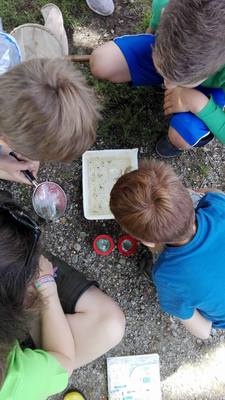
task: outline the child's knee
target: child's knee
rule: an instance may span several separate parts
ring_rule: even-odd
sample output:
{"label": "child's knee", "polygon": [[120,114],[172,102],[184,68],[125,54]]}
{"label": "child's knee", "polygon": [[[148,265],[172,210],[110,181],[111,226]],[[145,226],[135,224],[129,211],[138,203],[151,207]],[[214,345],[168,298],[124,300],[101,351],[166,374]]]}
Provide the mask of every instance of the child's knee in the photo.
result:
{"label": "child's knee", "polygon": [[112,347],[116,346],[122,339],[124,335],[126,322],[125,317],[123,312],[118,305],[112,303],[112,307],[108,310],[108,313],[102,316],[101,319],[102,328],[103,328],[108,341],[109,346]]}
{"label": "child's knee", "polygon": [[107,46],[103,45],[92,52],[90,59],[90,69],[93,76],[99,79],[107,80],[111,80],[111,70],[110,63],[107,56]]}
{"label": "child's knee", "polygon": [[168,136],[170,141],[173,145],[179,149],[184,150],[190,149],[191,147],[173,127],[170,127],[168,132]]}
{"label": "child's knee", "polygon": [[113,83],[122,83],[127,82],[131,80],[129,69],[126,61],[121,51],[117,45],[112,41],[111,41],[94,50],[91,56],[90,61],[90,68],[92,73],[96,78],[100,79],[107,80]]}

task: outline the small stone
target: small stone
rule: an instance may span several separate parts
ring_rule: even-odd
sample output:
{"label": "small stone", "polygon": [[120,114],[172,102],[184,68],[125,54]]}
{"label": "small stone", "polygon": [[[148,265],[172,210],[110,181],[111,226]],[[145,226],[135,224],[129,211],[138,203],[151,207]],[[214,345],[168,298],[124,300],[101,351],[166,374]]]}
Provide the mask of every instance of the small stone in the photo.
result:
{"label": "small stone", "polygon": [[216,329],[212,328],[211,330],[211,334],[212,336],[216,336],[217,334],[217,333]]}
{"label": "small stone", "polygon": [[81,248],[81,245],[79,243],[75,243],[74,247],[75,251],[80,252]]}
{"label": "small stone", "polygon": [[115,33],[114,29],[111,29],[110,33],[111,31],[111,34],[113,34]]}
{"label": "small stone", "polygon": [[86,232],[81,231],[79,235],[81,239],[87,238],[86,237]]}
{"label": "small stone", "polygon": [[72,264],[77,264],[78,262],[78,255],[74,255],[71,260],[72,262]]}

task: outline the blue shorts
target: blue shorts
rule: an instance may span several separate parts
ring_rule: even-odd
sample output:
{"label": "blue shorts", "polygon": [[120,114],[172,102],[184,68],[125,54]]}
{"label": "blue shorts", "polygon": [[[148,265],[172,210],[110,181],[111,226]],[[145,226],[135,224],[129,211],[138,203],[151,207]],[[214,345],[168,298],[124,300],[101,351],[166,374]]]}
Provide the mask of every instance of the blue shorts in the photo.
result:
{"label": "blue shorts", "polygon": [[[128,35],[115,38],[114,42],[120,49],[127,62],[131,77],[133,86],[161,86],[163,83],[163,79],[160,74],[156,71],[152,58],[152,51],[155,41],[155,35],[147,34],[141,34],[137,35]],[[178,113],[173,115],[170,120],[170,126],[175,129],[190,146],[197,146],[204,145],[210,141],[213,137],[208,128],[198,117],[190,112],[183,113]],[[225,106],[225,94],[223,89],[207,88],[200,86],[196,89],[199,90],[209,97],[212,96],[216,104],[220,106],[223,110]]]}

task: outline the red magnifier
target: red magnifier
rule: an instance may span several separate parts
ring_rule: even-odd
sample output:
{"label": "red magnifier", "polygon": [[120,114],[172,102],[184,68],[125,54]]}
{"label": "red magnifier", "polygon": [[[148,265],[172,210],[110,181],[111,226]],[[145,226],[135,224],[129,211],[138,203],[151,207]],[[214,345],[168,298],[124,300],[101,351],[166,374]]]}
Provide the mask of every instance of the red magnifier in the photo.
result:
{"label": "red magnifier", "polygon": [[118,250],[122,255],[127,257],[130,256],[135,253],[136,250],[138,245],[137,240],[132,237],[128,235],[124,235],[120,237],[118,243]]}
{"label": "red magnifier", "polygon": [[93,243],[93,246],[94,250],[98,255],[105,256],[109,255],[113,250],[114,248],[114,243],[112,238],[108,235],[100,235],[96,237]]}

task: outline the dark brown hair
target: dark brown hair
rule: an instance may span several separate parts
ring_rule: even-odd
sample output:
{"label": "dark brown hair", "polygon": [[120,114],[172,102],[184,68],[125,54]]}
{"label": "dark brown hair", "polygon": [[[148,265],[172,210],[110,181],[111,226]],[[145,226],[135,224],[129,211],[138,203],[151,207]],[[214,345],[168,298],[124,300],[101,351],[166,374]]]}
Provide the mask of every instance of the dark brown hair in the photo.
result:
{"label": "dark brown hair", "polygon": [[[1,191],[0,194],[0,319],[1,323],[0,336],[0,387],[4,380],[7,367],[7,357],[9,352],[15,344],[15,340],[22,341],[28,333],[39,308],[39,300],[35,294],[29,296],[29,301],[28,303],[27,292],[28,287],[34,279],[39,274],[39,268],[40,246],[38,245],[28,266],[24,266],[32,239],[32,234],[30,230],[19,223],[6,211],[1,208]],[[7,200],[11,204],[16,204],[11,200]]]}
{"label": "dark brown hair", "polygon": [[189,193],[171,167],[162,162],[150,161],[146,161],[141,164],[139,169],[126,174],[119,178],[111,191],[110,200],[110,208],[116,219],[123,229],[138,239],[144,242],[163,243],[172,243],[187,238],[192,231],[194,219],[194,210]]}
{"label": "dark brown hair", "polygon": [[33,59],[18,65],[0,77],[0,133],[12,149],[34,160],[45,161],[70,161],[79,157],[94,143],[96,136],[96,126],[99,115],[97,102],[93,92],[87,85],[83,76],[71,63],[58,59],[54,60],[46,59]]}
{"label": "dark brown hair", "polygon": [[163,77],[180,85],[193,84],[206,79],[212,74],[218,71],[225,63],[225,5],[224,1],[218,0],[170,0],[162,14],[157,32],[156,42],[153,52],[153,58],[155,63]]}

